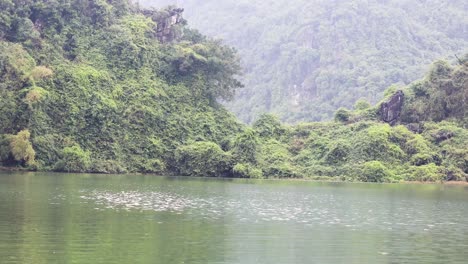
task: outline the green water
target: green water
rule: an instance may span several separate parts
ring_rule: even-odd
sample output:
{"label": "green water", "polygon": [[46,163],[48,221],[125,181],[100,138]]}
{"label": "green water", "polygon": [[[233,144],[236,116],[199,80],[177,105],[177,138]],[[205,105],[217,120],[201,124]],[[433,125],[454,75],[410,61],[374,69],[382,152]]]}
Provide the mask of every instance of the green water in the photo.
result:
{"label": "green water", "polygon": [[0,173],[0,263],[262,263],[466,263],[468,256],[468,186],[414,185],[342,184],[302,182],[229,180],[157,177],[153,176],[115,175],[111,176],[40,173],[5,173]]}

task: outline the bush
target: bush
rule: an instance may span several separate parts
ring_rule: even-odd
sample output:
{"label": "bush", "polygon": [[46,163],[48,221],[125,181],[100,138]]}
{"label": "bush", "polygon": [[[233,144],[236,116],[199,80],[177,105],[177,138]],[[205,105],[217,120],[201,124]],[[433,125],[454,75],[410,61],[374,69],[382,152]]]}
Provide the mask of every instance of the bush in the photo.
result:
{"label": "bush", "polygon": [[6,135],[0,135],[0,162],[4,162],[11,158],[10,144],[10,140],[8,136]]}
{"label": "bush", "polygon": [[349,121],[351,116],[351,112],[348,109],[344,108],[340,108],[335,112],[334,119],[337,122],[347,122]]}
{"label": "bush", "polygon": [[190,176],[208,176],[210,177],[223,176],[231,169],[231,156],[220,148],[220,146],[212,142],[196,142],[189,145],[185,145],[177,148],[175,154],[176,166],[181,175]]}
{"label": "bush", "polygon": [[419,154],[415,154],[411,159],[411,164],[416,166],[420,166],[429,164],[430,163],[434,163],[438,165],[440,165],[441,160],[439,156],[437,154],[433,153],[417,153]]}
{"label": "bush", "polygon": [[326,155],[325,156],[325,160],[327,164],[339,164],[347,161],[351,148],[350,144],[347,142],[343,140],[339,140],[339,141],[334,142],[332,146],[328,148],[330,149]]}
{"label": "bush", "polygon": [[27,103],[30,105],[35,104],[33,103],[40,102],[43,98],[43,97],[47,95],[48,93],[45,89],[35,86],[37,87],[32,88],[26,95],[25,99],[24,99],[26,103]]}
{"label": "bush", "polygon": [[127,169],[119,162],[114,160],[95,160],[92,165],[91,170],[93,173],[114,174],[126,173]]}
{"label": "bush", "polygon": [[300,176],[290,164],[291,163],[278,163],[276,164],[270,164],[262,168],[263,174],[268,178],[272,177],[281,178],[299,178]]}
{"label": "bush", "polygon": [[371,106],[371,105],[366,99],[362,98],[360,99],[355,103],[354,108],[354,109],[359,111],[360,110],[365,110],[370,108]]}
{"label": "bush", "polygon": [[411,181],[440,181],[444,179],[444,176],[442,172],[442,169],[435,164],[431,163],[426,165],[420,166],[413,166],[408,169],[408,173],[406,175],[406,180]]}
{"label": "bush", "polygon": [[282,126],[281,122],[279,121],[278,117],[275,116],[270,114],[264,114],[259,117],[259,119],[254,122],[253,127],[260,137],[267,138],[272,138],[279,139],[279,137],[283,135],[286,131]]}
{"label": "bush", "polygon": [[90,153],[83,150],[79,145],[75,145],[70,147],[65,147],[62,152],[62,159],[57,162],[55,166],[55,170],[59,171],[70,172],[85,172],[89,171],[91,163],[90,158]]}
{"label": "bush", "polygon": [[11,152],[16,161],[24,162],[28,165],[33,165],[35,162],[35,152],[30,141],[30,134],[29,130],[21,130],[16,136],[12,136],[10,144]]}
{"label": "bush", "polygon": [[239,163],[234,166],[233,170],[233,174],[235,177],[244,178],[254,178],[258,179],[263,178],[263,174],[261,169],[256,168],[250,164],[240,163]]}
{"label": "bush", "polygon": [[332,167],[328,166],[318,165],[311,165],[300,170],[300,174],[305,176],[303,177],[313,177],[317,176],[322,177],[329,177],[336,176],[336,169]]}
{"label": "bush", "polygon": [[394,176],[381,162],[377,161],[370,161],[365,163],[364,163],[360,169],[360,174],[359,176],[360,180],[368,182],[378,182],[391,181],[391,180]]}
{"label": "bush", "polygon": [[234,143],[234,147],[232,152],[235,160],[242,163],[250,163],[255,164],[257,163],[258,145],[259,141],[255,133],[252,129],[246,129],[245,131],[237,136]]}
{"label": "bush", "polygon": [[53,76],[53,71],[50,69],[44,66],[37,66],[30,72],[31,76],[35,81],[39,81],[43,79],[49,78],[49,77]]}
{"label": "bush", "polygon": [[374,124],[367,129],[359,132],[352,140],[353,142],[351,151],[353,159],[359,161],[369,161],[376,160],[389,162],[400,161],[405,158],[405,153],[401,150],[400,146],[390,141],[390,137],[392,130],[388,124]]}
{"label": "bush", "polygon": [[165,171],[166,167],[164,162],[159,159],[146,159],[142,165],[140,171],[139,169],[140,172],[149,173],[162,173]]}

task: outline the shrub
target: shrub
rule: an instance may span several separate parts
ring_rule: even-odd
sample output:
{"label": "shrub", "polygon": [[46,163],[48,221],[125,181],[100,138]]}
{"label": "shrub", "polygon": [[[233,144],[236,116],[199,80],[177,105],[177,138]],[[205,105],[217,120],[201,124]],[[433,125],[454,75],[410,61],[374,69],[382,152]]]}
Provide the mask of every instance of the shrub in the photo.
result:
{"label": "shrub", "polygon": [[162,173],[165,171],[166,167],[164,162],[159,159],[146,159],[142,165],[140,171],[146,173]]}
{"label": "shrub", "polygon": [[91,169],[92,172],[96,173],[113,174],[126,173],[127,171],[123,164],[122,165],[119,161],[111,160],[94,160]]}
{"label": "shrub", "polygon": [[355,103],[354,108],[356,110],[365,110],[370,108],[371,106],[371,105],[366,99],[362,98],[360,99]]}
{"label": "shrub", "polygon": [[79,145],[75,145],[70,147],[65,147],[62,152],[62,159],[57,162],[55,166],[55,170],[59,171],[72,172],[85,172],[89,170],[91,164],[90,157],[90,153],[83,150]]}
{"label": "shrub", "polygon": [[360,177],[359,177],[362,181],[371,182],[379,182],[390,181],[393,176],[394,176],[381,162],[377,161],[370,161],[363,164],[360,170]]}
{"label": "shrub", "polygon": [[53,71],[50,69],[44,66],[36,66],[31,72],[30,74],[34,81],[38,81],[43,79],[51,77],[53,75]]}
{"label": "shrub", "polygon": [[287,178],[297,178],[300,176],[299,175],[291,165],[290,163],[284,163],[270,164],[262,168],[263,173],[266,177]]}
{"label": "shrub", "polygon": [[327,164],[337,164],[342,163],[347,161],[350,151],[351,147],[349,143],[343,140],[339,140],[339,141],[334,142],[332,146],[328,148],[330,149],[326,155],[325,156],[325,160]]}
{"label": "shrub", "polygon": [[189,145],[184,145],[177,148],[175,154],[176,166],[178,169],[180,174],[188,176],[208,176],[213,177],[218,176],[222,176],[228,172],[231,167],[231,156],[220,148],[220,146],[212,142],[205,142],[196,142]]}
{"label": "shrub", "polygon": [[10,148],[11,148],[11,152],[16,161],[24,162],[28,165],[33,165],[35,162],[35,152],[30,141],[30,134],[29,130],[22,130],[16,135],[11,137]]}
{"label": "shrub", "polygon": [[336,172],[335,168],[329,166],[317,165],[314,164],[307,167],[303,168],[300,170],[300,174],[304,175],[306,177],[316,177],[314,176],[327,177],[336,176]]}
{"label": "shrub", "polygon": [[246,178],[254,178],[258,179],[263,177],[263,174],[261,169],[256,168],[250,164],[240,163],[239,163],[234,166],[233,170],[233,174],[235,177]]}
{"label": "shrub", "polygon": [[344,108],[340,108],[335,112],[334,119],[337,122],[348,122],[351,116],[351,112],[348,109]]}
{"label": "shrub", "polygon": [[45,89],[36,86],[30,90],[29,91],[26,95],[25,100],[25,102],[31,105],[37,102],[41,101],[41,99],[48,93]]}
{"label": "shrub", "polygon": [[277,139],[286,132],[278,118],[278,117],[275,116],[270,114],[264,114],[260,116],[258,120],[254,122],[253,127],[260,137],[267,138],[273,138]]}
{"label": "shrub", "polygon": [[0,162],[4,162],[11,158],[10,144],[10,140],[9,136],[5,135],[0,135]]}
{"label": "shrub", "polygon": [[441,160],[439,156],[437,154],[433,153],[417,153],[419,154],[415,154],[411,159],[411,164],[416,166],[420,166],[429,164],[430,163],[434,163],[440,165]]}
{"label": "shrub", "polygon": [[237,136],[234,142],[234,147],[232,152],[235,160],[242,163],[250,163],[255,164],[257,163],[258,145],[259,141],[255,133],[252,129],[246,129],[245,131]]}
{"label": "shrub", "polygon": [[408,169],[408,173],[406,175],[406,180],[413,181],[441,181],[444,177],[443,172],[442,174],[442,169],[434,164],[435,163],[430,163],[430,164],[419,166],[413,166]]}
{"label": "shrub", "polygon": [[399,160],[405,158],[405,154],[398,145],[390,141],[391,127],[387,124],[376,124],[369,127],[368,129],[361,131],[356,135],[353,143],[351,152],[354,159],[360,161],[370,161],[374,160],[387,161],[387,162]]}

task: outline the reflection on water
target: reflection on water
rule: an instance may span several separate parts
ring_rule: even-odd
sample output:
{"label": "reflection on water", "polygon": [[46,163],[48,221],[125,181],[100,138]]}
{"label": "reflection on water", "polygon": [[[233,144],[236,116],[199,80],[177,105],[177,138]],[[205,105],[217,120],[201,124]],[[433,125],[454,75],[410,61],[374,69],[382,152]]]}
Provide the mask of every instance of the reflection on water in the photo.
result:
{"label": "reflection on water", "polygon": [[[183,213],[187,215],[202,216],[206,219],[216,221],[228,216],[234,220],[255,223],[273,221],[293,222],[293,224],[337,226],[342,226],[353,230],[370,228],[385,229],[408,229],[408,231],[428,231],[435,228],[446,229],[447,226],[464,224],[465,220],[461,214],[454,219],[449,219],[442,215],[427,215],[424,201],[414,201],[399,199],[393,202],[390,208],[381,208],[380,200],[364,199],[349,200],[349,196],[339,194],[335,195],[321,192],[317,193],[266,192],[268,193],[243,196],[245,198],[214,195],[206,198],[186,195],[182,193],[125,191],[115,192],[95,190],[79,197],[97,205],[96,210],[129,210],[162,212],[162,211]],[[456,215],[457,207],[463,207],[467,202],[462,201],[458,204],[453,201],[439,201],[435,204],[431,204],[432,210],[454,210]],[[443,216],[440,220],[437,216]],[[415,208],[420,210],[410,210]]]}
{"label": "reflection on water", "polygon": [[468,191],[464,186],[348,184],[261,181],[170,178],[143,176],[121,176],[42,174],[4,174],[0,174],[0,263],[442,263],[463,263],[468,256]]}

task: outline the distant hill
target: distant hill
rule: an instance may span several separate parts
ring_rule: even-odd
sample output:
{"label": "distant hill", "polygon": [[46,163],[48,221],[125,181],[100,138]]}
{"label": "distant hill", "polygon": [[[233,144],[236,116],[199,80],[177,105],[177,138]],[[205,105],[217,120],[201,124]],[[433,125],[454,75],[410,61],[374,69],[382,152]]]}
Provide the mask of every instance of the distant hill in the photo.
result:
{"label": "distant hill", "polygon": [[261,112],[273,112],[286,122],[329,120],[337,108],[351,106],[362,97],[373,104],[381,98],[385,89],[392,84],[405,85],[422,77],[432,61],[440,59],[453,60],[455,54],[462,55],[468,51],[468,6],[464,0],[402,0],[398,1],[378,0],[306,0],[287,1],[207,0],[203,1],[189,0],[172,1],[164,0],[140,0],[140,4],[161,6],[176,3],[185,8],[185,16],[195,28],[208,35],[221,38],[240,51],[245,72],[243,80],[246,87],[239,92],[234,101],[226,105],[246,122],[252,122]]}

